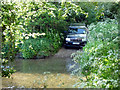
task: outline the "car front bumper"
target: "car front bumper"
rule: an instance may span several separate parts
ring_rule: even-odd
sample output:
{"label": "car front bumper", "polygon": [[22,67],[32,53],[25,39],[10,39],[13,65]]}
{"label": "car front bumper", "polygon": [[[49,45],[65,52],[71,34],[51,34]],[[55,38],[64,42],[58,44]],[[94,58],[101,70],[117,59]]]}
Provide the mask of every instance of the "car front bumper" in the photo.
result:
{"label": "car front bumper", "polygon": [[88,43],[86,41],[76,42],[66,41],[64,45],[66,47],[82,47],[86,45],[84,44]]}

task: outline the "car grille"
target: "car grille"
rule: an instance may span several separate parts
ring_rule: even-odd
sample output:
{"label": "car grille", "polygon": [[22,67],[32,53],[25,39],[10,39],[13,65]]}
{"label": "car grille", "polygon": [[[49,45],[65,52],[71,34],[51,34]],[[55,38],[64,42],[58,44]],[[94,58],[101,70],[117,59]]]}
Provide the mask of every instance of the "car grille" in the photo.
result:
{"label": "car grille", "polygon": [[81,39],[76,39],[72,38],[74,39],[69,39],[74,42],[79,42],[83,40]]}

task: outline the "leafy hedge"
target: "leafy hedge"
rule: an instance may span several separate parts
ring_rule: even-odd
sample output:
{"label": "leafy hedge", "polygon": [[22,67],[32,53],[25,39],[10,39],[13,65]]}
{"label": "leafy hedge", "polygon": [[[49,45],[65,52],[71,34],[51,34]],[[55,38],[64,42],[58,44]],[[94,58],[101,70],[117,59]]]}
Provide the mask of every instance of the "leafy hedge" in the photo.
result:
{"label": "leafy hedge", "polygon": [[0,68],[2,69],[2,75],[0,76],[5,77],[6,77],[10,78],[11,74],[12,74],[17,70],[14,70],[14,68],[10,66],[9,67],[8,60],[4,59],[1,60],[0,58],[1,61],[3,62],[1,62],[2,64]]}
{"label": "leafy hedge", "polygon": [[[39,58],[41,55],[41,57],[48,56],[52,55],[57,52],[60,47],[62,46],[63,35],[62,33],[58,34],[60,33],[54,29],[55,30],[49,29],[52,31],[45,33],[47,34],[43,33],[41,34],[39,33],[35,33],[23,34],[24,38],[23,42],[24,41],[21,45],[20,50],[22,53],[23,57],[27,59],[28,58]],[[45,36],[39,36],[43,34]]]}
{"label": "leafy hedge", "polygon": [[107,19],[107,20],[103,22],[99,22],[95,25],[96,24],[91,24],[89,27],[89,31],[88,42],[84,48],[83,47],[83,52],[78,51],[78,52],[73,54],[73,60],[79,62],[80,67],[79,69],[80,73],[86,76],[87,80],[87,81],[82,83],[83,85],[83,87],[90,87],[109,88],[113,88],[118,87],[118,82],[119,80],[118,75],[119,77],[118,68],[118,60],[119,62],[118,55],[118,40],[119,42],[118,35],[118,24],[116,20]]}
{"label": "leafy hedge", "polygon": [[50,46],[50,41],[48,39],[44,38],[38,38],[34,39],[31,39],[25,40],[24,44],[22,45],[22,49],[21,50],[24,58],[33,58],[37,56],[38,54],[42,56],[42,55],[45,56],[49,56],[51,51],[52,51],[51,44]]}

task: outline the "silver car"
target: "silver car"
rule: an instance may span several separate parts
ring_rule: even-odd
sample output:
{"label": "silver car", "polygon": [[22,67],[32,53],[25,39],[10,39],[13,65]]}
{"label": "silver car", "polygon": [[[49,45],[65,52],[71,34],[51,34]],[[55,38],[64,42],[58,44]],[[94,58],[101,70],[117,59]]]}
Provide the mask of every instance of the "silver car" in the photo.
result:
{"label": "silver car", "polygon": [[65,41],[65,45],[64,43],[65,47],[82,47],[87,43],[87,39],[88,29],[84,26],[69,26],[69,29],[66,36]]}

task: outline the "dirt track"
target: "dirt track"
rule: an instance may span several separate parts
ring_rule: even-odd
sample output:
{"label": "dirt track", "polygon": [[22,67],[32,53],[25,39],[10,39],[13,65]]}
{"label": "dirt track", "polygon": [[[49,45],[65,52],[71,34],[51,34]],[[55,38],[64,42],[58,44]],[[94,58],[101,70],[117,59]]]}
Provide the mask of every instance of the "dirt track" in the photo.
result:
{"label": "dirt track", "polygon": [[[74,49],[76,48],[70,49],[71,48],[67,49],[65,49],[64,47],[60,49],[53,57],[54,59],[58,59],[59,58],[61,60],[65,60],[66,64],[66,70],[69,72],[71,72],[76,69],[79,68],[79,64],[74,62],[73,60],[72,62],[71,54],[77,52],[78,50],[82,51],[82,49]],[[72,67],[72,68],[71,69],[71,67]]]}
{"label": "dirt track", "polygon": [[70,58],[72,53],[74,53],[79,49],[66,49],[63,47],[53,56],[56,58]]}

